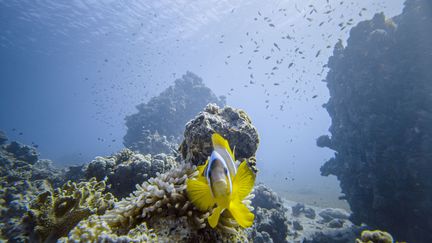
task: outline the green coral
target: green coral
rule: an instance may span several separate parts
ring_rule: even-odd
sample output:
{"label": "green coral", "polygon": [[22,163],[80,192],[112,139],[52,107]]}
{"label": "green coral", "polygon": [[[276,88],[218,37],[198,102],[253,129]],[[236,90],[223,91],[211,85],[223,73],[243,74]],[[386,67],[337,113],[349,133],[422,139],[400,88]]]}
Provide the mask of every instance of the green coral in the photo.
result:
{"label": "green coral", "polygon": [[111,193],[104,193],[106,186],[104,181],[98,182],[94,177],[87,182],[76,183],[69,181],[62,187],[54,190],[49,190],[41,194],[32,202],[27,217],[23,220],[28,224],[31,231],[30,236],[30,240],[35,241],[53,241],[63,236],[66,236],[70,230],[78,224],[77,223],[93,214],[101,215],[107,210],[112,208],[116,200]]}
{"label": "green coral", "polygon": [[356,239],[356,243],[392,243],[394,242],[392,237],[389,233],[382,231],[378,230],[368,231],[370,230],[365,230],[363,231],[362,231],[360,239]]}

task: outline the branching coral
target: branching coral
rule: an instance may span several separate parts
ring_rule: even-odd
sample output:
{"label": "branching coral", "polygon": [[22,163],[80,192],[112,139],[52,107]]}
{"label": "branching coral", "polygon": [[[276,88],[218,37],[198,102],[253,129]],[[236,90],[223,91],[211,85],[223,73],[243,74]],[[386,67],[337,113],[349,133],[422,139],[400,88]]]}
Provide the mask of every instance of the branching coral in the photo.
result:
{"label": "branching coral", "polygon": [[41,194],[31,203],[30,210],[27,216],[24,220],[29,227],[30,233],[30,240],[39,241],[52,241],[66,235],[77,223],[93,214],[103,214],[106,210],[110,209],[114,206],[115,198],[111,193],[104,193],[105,189],[105,181],[98,182],[93,178],[86,182],[76,183],[68,181],[62,188],[47,191]]}
{"label": "branching coral", "polygon": [[166,173],[162,174],[157,173],[157,176],[148,180],[141,185],[137,185],[137,190],[133,192],[130,196],[118,202],[113,210],[107,212],[102,218],[112,227],[120,229],[128,229],[141,222],[145,219],[149,219],[155,214],[159,216],[174,214],[180,216],[187,215],[193,218],[197,224],[201,227],[204,215],[193,215],[191,203],[188,200],[185,191],[185,182],[187,178],[192,176],[196,173],[194,167],[189,164],[184,164]]}

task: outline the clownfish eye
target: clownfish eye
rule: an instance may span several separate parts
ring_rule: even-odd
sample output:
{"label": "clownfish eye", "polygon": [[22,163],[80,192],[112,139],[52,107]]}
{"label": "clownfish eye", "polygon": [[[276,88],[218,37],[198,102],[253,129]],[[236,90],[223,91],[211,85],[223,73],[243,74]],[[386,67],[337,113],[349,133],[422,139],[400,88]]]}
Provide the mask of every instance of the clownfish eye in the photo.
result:
{"label": "clownfish eye", "polygon": [[227,174],[228,173],[228,169],[226,168],[224,168],[224,173]]}

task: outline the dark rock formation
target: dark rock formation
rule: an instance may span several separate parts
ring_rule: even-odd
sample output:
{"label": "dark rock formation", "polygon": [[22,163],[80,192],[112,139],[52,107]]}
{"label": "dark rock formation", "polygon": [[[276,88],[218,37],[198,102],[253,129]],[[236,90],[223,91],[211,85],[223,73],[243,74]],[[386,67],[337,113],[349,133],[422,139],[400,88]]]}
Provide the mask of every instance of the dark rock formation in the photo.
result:
{"label": "dark rock formation", "polygon": [[206,159],[210,155],[212,150],[211,135],[216,132],[220,134],[229,141],[231,147],[237,160],[241,161],[254,156],[259,144],[259,137],[256,128],[253,126],[249,117],[245,112],[239,109],[234,109],[228,106],[223,109],[214,104],[210,104],[192,120],[187,123],[184,135],[184,140],[180,147],[180,152],[185,160],[196,165],[205,163]]}
{"label": "dark rock formation", "polygon": [[150,153],[154,154],[159,153],[172,153],[172,149],[177,148],[176,144],[181,140],[186,122],[191,119],[209,103],[216,103],[221,106],[225,105],[225,97],[218,98],[210,89],[205,86],[201,78],[188,71],[182,78],[175,81],[175,85],[168,88],[158,96],[151,99],[148,103],[137,105],[138,112],[125,118],[128,130],[124,138],[124,145],[132,150],[140,152],[144,154]]}
{"label": "dark rock formation", "polygon": [[89,179],[95,177],[98,181],[107,179],[108,191],[112,193],[119,198],[125,197],[135,189],[135,185],[139,184],[157,175],[157,173],[162,173],[167,171],[176,165],[175,157],[163,154],[151,155],[150,154],[144,155],[134,152],[128,149],[124,149],[118,153],[107,157],[97,157],[92,161],[83,167],[83,172],[86,179]]}
{"label": "dark rock formation", "polygon": [[6,135],[3,131],[0,131],[0,145],[4,144],[8,139]]}
{"label": "dark rock formation", "polygon": [[330,70],[326,79],[331,98],[325,106],[332,119],[331,131],[331,139],[325,136],[318,139],[318,145],[328,147],[336,151],[335,157],[326,162],[321,169],[323,175],[336,175],[340,181],[343,192],[353,211],[351,218],[355,223],[364,223],[391,232],[396,238],[410,242],[432,242],[432,165],[432,70],[432,6],[428,0],[408,0],[402,15],[386,20],[383,14],[377,14],[372,20],[362,22],[352,29],[345,49],[339,42],[328,64]]}
{"label": "dark rock formation", "polygon": [[352,224],[348,219],[349,213],[341,209],[325,208],[320,208],[296,202],[286,200],[281,198],[269,188],[262,184],[258,184],[254,189],[255,198],[251,201],[254,208],[255,222],[251,229],[247,229],[250,238],[254,239],[254,242],[286,242],[319,243],[327,242],[338,243],[354,242],[356,237],[361,231],[362,227],[358,227]]}
{"label": "dark rock formation", "polygon": [[30,164],[33,164],[38,161],[38,155],[35,148],[25,145],[19,143],[15,141],[12,141],[12,142],[4,147],[4,148],[7,152],[12,153],[14,157],[18,159],[26,162]]}
{"label": "dark rock formation", "polygon": [[260,184],[255,187],[253,193],[256,195],[252,201],[252,206],[255,208],[254,213],[256,215],[254,224],[250,232],[250,238],[254,239],[254,242],[287,242],[286,238],[288,235],[288,223],[289,225],[288,215],[286,214],[287,210],[283,205],[282,199],[274,192],[269,188],[262,184]]}

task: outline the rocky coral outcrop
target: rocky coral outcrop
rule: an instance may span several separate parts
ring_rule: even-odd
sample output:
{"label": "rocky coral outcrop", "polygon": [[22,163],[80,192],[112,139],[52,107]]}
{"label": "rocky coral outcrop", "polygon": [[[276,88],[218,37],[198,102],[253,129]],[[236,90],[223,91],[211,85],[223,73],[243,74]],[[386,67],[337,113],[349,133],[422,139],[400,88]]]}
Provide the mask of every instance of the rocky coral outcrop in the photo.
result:
{"label": "rocky coral outcrop", "polygon": [[48,160],[39,160],[35,148],[17,142],[13,142],[8,143],[6,135],[0,131],[0,237],[12,242],[23,242],[27,240],[27,236],[24,233],[24,226],[21,220],[23,215],[26,213],[30,203],[38,194],[43,192],[51,187],[51,184],[60,185],[63,181],[63,171],[57,169],[52,166],[52,162]]}
{"label": "rocky coral outcrop", "polygon": [[257,130],[252,124],[251,120],[247,114],[242,110],[232,108],[228,106],[221,108],[214,104],[210,104],[192,120],[187,123],[184,134],[184,140],[180,147],[180,152],[185,160],[196,165],[204,164],[208,156],[210,156],[212,150],[211,135],[216,132],[220,134],[227,139],[232,147],[236,159],[240,161],[254,157],[259,144],[259,138]]}
{"label": "rocky coral outcrop", "polygon": [[356,236],[360,234],[362,227],[357,227],[348,219],[349,213],[341,209],[325,208],[320,208],[299,203],[280,198],[278,195],[265,185],[261,184],[255,187],[254,192],[255,196],[251,204],[255,208],[254,212],[256,216],[254,224],[252,228],[247,230],[249,237],[254,239],[254,242],[289,242],[318,243],[327,242],[338,243],[355,242]]}
{"label": "rocky coral outcrop", "polygon": [[342,190],[353,212],[351,219],[356,223],[365,223],[371,226],[389,231],[399,239],[415,242],[432,242],[432,181],[429,177],[432,173],[432,95],[432,71],[432,56],[431,33],[432,20],[430,0],[407,0],[402,14],[387,20],[383,14],[377,14],[372,20],[362,22],[352,29],[346,48],[338,43],[328,63],[329,71],[326,80],[330,93],[330,99],[325,106],[332,119],[332,124],[330,128],[331,137],[323,136],[318,141],[318,145],[328,147],[336,151],[335,157],[329,160],[321,169],[323,175],[336,175],[340,181]]}
{"label": "rocky coral outcrop", "polygon": [[138,112],[125,118],[128,129],[124,139],[124,145],[132,150],[141,152],[145,154],[150,153],[172,153],[172,148],[177,148],[177,144],[181,139],[185,123],[192,118],[209,103],[216,103],[222,106],[225,105],[225,97],[218,97],[208,88],[204,84],[201,78],[191,72],[187,72],[182,78],[175,80],[175,84],[169,87],[158,96],[151,99],[148,103],[137,105]]}
{"label": "rocky coral outcrop", "polygon": [[151,178],[156,176],[157,173],[163,173],[173,168],[176,164],[175,158],[165,154],[150,155],[152,154],[143,155],[132,151],[128,149],[124,149],[118,153],[111,156],[105,157],[98,156],[94,160],[87,164],[82,169],[86,178],[89,179],[93,177],[97,178],[99,180],[107,179],[108,190],[113,193],[116,197],[121,198],[127,196],[135,189],[135,185],[139,184]]}
{"label": "rocky coral outcrop", "polygon": [[52,242],[67,234],[77,223],[93,214],[101,215],[107,210],[113,208],[116,198],[110,193],[105,193],[105,181],[98,182],[94,177],[87,182],[74,183],[69,181],[60,188],[48,190],[38,195],[36,199],[30,204],[30,210],[24,220],[29,232],[31,242]]}

